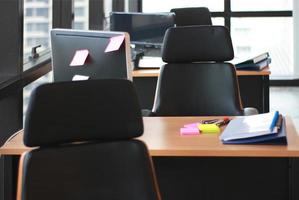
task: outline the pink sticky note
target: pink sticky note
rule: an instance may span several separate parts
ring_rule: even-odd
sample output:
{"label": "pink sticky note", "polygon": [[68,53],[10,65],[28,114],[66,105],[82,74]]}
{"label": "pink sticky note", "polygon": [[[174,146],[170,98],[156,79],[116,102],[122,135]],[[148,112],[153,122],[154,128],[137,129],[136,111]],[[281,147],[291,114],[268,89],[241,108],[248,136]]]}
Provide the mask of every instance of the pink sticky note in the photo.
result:
{"label": "pink sticky note", "polygon": [[199,129],[197,128],[193,128],[187,127],[189,128],[181,128],[180,131],[180,135],[199,135]]}
{"label": "pink sticky note", "polygon": [[187,124],[183,126],[186,128],[190,128],[188,127],[193,128],[198,128],[198,124],[200,123],[190,123],[192,124]]}
{"label": "pink sticky note", "polygon": [[76,76],[73,76],[72,81],[76,81],[87,80],[89,79],[89,76],[78,75],[74,75]]}
{"label": "pink sticky note", "polygon": [[89,51],[86,49],[82,49],[84,50],[78,50],[76,51],[74,56],[70,64],[70,66],[80,66],[84,65],[87,58],[89,54]]}
{"label": "pink sticky note", "polygon": [[110,52],[119,50],[120,47],[124,40],[125,36],[126,35],[121,35],[119,36],[111,37],[109,42],[105,50],[105,52]]}

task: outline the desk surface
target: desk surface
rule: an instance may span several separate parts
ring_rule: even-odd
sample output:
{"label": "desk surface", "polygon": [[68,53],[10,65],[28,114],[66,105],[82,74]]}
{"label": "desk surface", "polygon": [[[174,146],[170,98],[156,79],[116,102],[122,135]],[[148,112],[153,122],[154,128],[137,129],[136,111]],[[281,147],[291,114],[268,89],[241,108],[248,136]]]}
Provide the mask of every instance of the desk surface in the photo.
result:
{"label": "desk surface", "polygon": [[[146,143],[152,156],[200,156],[223,157],[299,157],[299,137],[294,127],[291,119],[287,117],[286,121],[288,142],[288,146],[282,145],[223,145],[219,138],[219,134],[204,134],[197,136],[179,136],[179,130],[184,124],[196,122],[201,119],[209,119],[205,117],[144,117],[144,135],[138,138]],[[13,155],[19,155],[25,151],[30,150],[30,148],[24,146],[22,140],[23,132],[19,130],[19,133],[0,148],[0,154]]]}
{"label": "desk surface", "polygon": [[[159,73],[160,73],[160,69],[141,69],[137,70],[134,70],[132,73],[133,77],[158,77]],[[237,76],[266,76],[271,74],[269,67],[267,67],[260,71],[253,71],[237,70]]]}

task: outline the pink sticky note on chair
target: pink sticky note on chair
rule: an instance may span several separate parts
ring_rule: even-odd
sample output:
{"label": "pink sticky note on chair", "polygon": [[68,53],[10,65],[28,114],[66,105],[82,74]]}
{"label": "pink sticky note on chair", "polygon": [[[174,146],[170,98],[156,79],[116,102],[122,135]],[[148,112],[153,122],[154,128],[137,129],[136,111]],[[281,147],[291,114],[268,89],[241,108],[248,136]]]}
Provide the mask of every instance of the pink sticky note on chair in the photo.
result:
{"label": "pink sticky note on chair", "polygon": [[197,128],[187,127],[189,128],[183,127],[185,128],[181,128],[180,131],[180,135],[199,135],[199,129]]}
{"label": "pink sticky note on chair", "polygon": [[70,66],[80,66],[84,65],[89,54],[89,50],[85,49],[81,50],[78,50],[76,51],[74,56],[70,64]]}
{"label": "pink sticky note on chair", "polygon": [[109,42],[105,50],[105,52],[110,52],[119,50],[120,47],[124,40],[125,36],[126,35],[121,35],[119,36],[111,37]]}
{"label": "pink sticky note on chair", "polygon": [[184,127],[187,128],[198,128],[198,124],[200,123],[192,123],[190,124],[185,124]]}

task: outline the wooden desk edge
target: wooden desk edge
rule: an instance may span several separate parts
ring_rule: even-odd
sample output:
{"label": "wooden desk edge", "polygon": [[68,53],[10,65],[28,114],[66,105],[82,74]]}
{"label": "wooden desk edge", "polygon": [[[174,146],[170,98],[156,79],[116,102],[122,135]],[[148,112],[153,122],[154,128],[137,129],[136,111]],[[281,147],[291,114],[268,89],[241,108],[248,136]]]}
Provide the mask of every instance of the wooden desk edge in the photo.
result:
{"label": "wooden desk edge", "polygon": [[154,157],[259,157],[284,158],[288,158],[286,157],[292,158],[299,157],[298,152],[299,151],[290,151],[286,152],[274,151],[268,150],[270,151],[258,151],[258,153],[254,153],[254,151],[249,154],[247,150],[241,151],[243,150],[234,151],[236,152],[230,151],[217,151],[213,150],[209,151],[199,150],[186,150],[184,151],[180,150],[180,152],[175,152],[172,150],[150,150],[150,155]]}
{"label": "wooden desk edge", "polygon": [[[133,78],[142,77],[158,77],[160,72],[160,69],[138,69],[140,70],[136,70],[132,71]],[[253,71],[237,70],[237,76],[266,76],[271,74],[269,67],[266,68],[260,71]]]}

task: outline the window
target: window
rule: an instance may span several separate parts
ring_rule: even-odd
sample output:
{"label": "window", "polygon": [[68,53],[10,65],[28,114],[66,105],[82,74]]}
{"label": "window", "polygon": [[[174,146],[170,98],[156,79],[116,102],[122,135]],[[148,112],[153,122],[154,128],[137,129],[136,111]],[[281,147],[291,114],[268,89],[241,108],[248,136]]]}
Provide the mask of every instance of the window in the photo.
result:
{"label": "window", "polygon": [[48,13],[49,7],[45,7],[47,8],[36,8],[36,16],[47,17],[48,17]]}
{"label": "window", "polygon": [[27,8],[25,13],[25,17],[26,16],[28,17],[33,16],[33,9],[31,8]]}
{"label": "window", "polygon": [[213,17],[212,20],[212,24],[215,25],[220,25],[224,26],[225,24],[224,18],[222,17]]}
{"label": "window", "polygon": [[292,76],[293,72],[293,21],[291,17],[270,17],[252,18],[248,17],[246,18],[232,18],[231,25],[231,33],[235,51],[235,55],[238,57],[244,57],[247,55],[257,55],[264,52],[269,52],[272,61],[271,65],[271,75],[277,77],[285,77]]}
{"label": "window", "polygon": [[35,0],[35,2],[41,2],[39,3],[35,3],[30,0],[24,0],[24,9],[26,14],[24,16],[24,60],[27,61],[31,51],[31,48],[37,45],[43,45],[37,50],[39,53],[49,47],[49,31],[52,26],[52,18],[51,14],[52,10],[52,0]]}
{"label": "window", "polygon": [[265,52],[269,52],[272,61],[270,65],[271,69],[271,78],[288,79],[286,78],[294,76],[294,56],[293,47],[294,43],[293,36],[293,20],[292,16],[293,2],[292,0],[274,0],[270,1],[262,0],[253,0],[249,1],[245,0],[231,0],[231,12],[230,25],[232,38],[236,57],[250,57]]}
{"label": "window", "polygon": [[85,8],[83,7],[77,7],[76,6],[75,11],[76,16],[82,16],[80,17],[84,16],[84,14]]}
{"label": "window", "polygon": [[212,23],[215,25],[225,25],[230,29],[236,57],[250,57],[265,52],[269,52],[272,60],[271,67],[271,78],[286,78],[296,76],[296,71],[294,68],[294,54],[293,50],[294,46],[293,33],[293,26],[294,26],[292,14],[294,0],[271,0],[273,1],[263,0],[211,0],[207,1],[203,0],[188,0],[184,1],[178,0],[165,0],[161,1],[157,0],[142,0],[142,12],[168,12],[171,8],[182,7],[208,7],[212,15]]}
{"label": "window", "polygon": [[36,0],[36,2],[40,2],[47,3],[50,1],[48,0]]}
{"label": "window", "polygon": [[34,24],[32,23],[27,23],[26,28],[26,32],[33,32],[34,30]]}
{"label": "window", "polygon": [[223,11],[224,9],[224,0],[161,0],[143,0],[142,3],[142,11],[145,12],[169,12],[172,8],[187,7],[207,7],[212,11]]}
{"label": "window", "polygon": [[74,25],[74,29],[79,29],[80,30],[84,29],[84,22],[75,22]]}
{"label": "window", "polygon": [[37,23],[36,26],[36,31],[45,33],[48,32],[49,32],[49,24],[47,23]]}
{"label": "window", "polygon": [[231,0],[231,3],[232,11],[275,11],[288,10],[292,10],[293,8],[293,0],[270,0],[272,1],[264,0],[249,0],[251,1],[245,0]]}
{"label": "window", "polygon": [[89,24],[88,22],[89,18],[88,14],[90,13],[88,12],[89,6],[89,1],[87,0],[75,0],[74,3],[74,17],[73,28],[76,29],[88,29]]}

